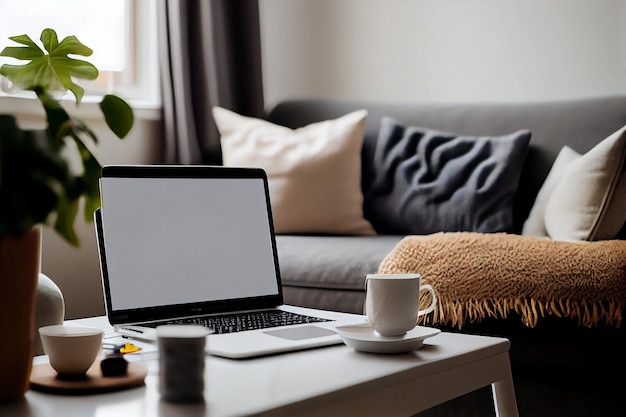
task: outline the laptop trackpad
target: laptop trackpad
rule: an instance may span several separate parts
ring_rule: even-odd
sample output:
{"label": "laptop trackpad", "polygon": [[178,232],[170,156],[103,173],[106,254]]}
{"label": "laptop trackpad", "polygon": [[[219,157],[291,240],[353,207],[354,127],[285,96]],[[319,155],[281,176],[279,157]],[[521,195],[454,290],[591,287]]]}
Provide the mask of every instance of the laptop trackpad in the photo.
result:
{"label": "laptop trackpad", "polygon": [[337,334],[335,332],[328,329],[310,325],[300,327],[280,329],[274,330],[264,331],[263,333],[274,336],[286,339],[293,340],[300,340],[312,338],[328,336]]}

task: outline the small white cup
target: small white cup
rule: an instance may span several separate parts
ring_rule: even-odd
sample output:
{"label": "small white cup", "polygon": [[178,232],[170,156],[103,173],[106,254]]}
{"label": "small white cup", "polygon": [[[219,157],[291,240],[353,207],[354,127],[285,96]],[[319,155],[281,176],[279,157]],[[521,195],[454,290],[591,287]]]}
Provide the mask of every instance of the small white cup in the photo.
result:
{"label": "small white cup", "polygon": [[[421,274],[367,274],[366,279],[366,298],[365,311],[369,322],[374,330],[382,336],[400,336],[416,327],[418,317],[433,311],[437,302],[436,296],[432,287],[427,284],[421,284]],[[429,307],[423,310],[419,310],[420,293],[425,290],[431,293],[431,303]]]}
{"label": "small white cup", "polygon": [[60,377],[79,377],[85,374],[97,358],[101,348],[103,335],[103,330],[97,328],[65,325],[52,325],[39,328],[39,332],[44,352],[48,355],[51,367],[56,370]]}
{"label": "small white cup", "polygon": [[161,398],[171,402],[187,403],[204,401],[204,381],[206,337],[214,331],[203,326],[189,325],[165,325],[157,327],[156,331],[159,351],[159,387]]}

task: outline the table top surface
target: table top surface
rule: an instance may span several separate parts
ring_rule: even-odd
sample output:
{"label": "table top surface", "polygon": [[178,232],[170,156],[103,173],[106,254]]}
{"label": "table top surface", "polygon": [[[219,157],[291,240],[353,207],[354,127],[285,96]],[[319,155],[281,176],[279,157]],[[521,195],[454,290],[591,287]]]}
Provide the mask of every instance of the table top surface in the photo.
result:
{"label": "table top surface", "polygon": [[[442,332],[438,335],[425,340],[423,347],[411,352],[400,354],[377,354],[358,352],[344,344],[250,359],[238,360],[207,356],[205,372],[205,400],[204,404],[178,405],[160,401],[158,389],[158,352],[145,350],[140,356],[141,362],[149,369],[144,386],[116,392],[74,396],[49,394],[31,390],[26,393],[26,402],[0,406],[0,414],[10,411],[11,416],[113,416],[128,415],[139,416],[202,415],[217,416],[250,415],[268,413],[297,405],[307,408],[313,407],[321,402],[355,394],[362,395],[405,381],[420,378],[507,352],[510,345],[508,339]],[[112,330],[105,316],[71,321]],[[47,356],[34,358],[35,363],[46,362]]]}

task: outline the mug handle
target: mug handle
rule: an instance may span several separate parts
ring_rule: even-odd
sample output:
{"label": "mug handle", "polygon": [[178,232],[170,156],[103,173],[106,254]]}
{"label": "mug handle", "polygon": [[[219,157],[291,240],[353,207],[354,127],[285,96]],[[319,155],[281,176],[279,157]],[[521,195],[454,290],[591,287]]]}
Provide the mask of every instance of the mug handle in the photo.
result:
{"label": "mug handle", "polygon": [[427,284],[421,284],[420,287],[420,294],[422,290],[426,290],[430,292],[432,298],[430,306],[423,310],[418,310],[418,317],[427,314],[431,313],[434,310],[437,303],[437,300],[435,292],[431,285]]}

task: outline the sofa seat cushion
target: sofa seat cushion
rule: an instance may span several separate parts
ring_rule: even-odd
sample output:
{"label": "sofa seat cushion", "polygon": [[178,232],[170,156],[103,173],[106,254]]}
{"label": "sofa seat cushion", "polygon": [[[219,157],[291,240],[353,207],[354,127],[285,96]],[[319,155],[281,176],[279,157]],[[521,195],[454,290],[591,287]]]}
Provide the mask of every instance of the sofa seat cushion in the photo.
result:
{"label": "sofa seat cushion", "polygon": [[488,234],[463,232],[459,233],[441,233],[425,236],[406,236],[381,263],[378,273],[421,273],[424,282],[432,285],[439,299],[434,314],[422,317],[429,321],[461,327],[466,322],[478,321],[487,317],[505,318],[514,313],[521,315],[528,326],[534,327],[541,317],[552,316],[571,318],[587,328],[602,324],[619,327],[626,304],[626,241],[610,240],[591,242],[569,242],[500,233]]}
{"label": "sofa seat cushion", "polygon": [[342,312],[356,314],[364,314],[365,295],[364,291],[312,288],[285,285],[283,288],[283,298],[285,304],[317,309]]}
{"label": "sofa seat cushion", "polygon": [[326,289],[364,291],[365,274],[376,272],[381,261],[395,246],[404,236],[387,235],[373,236],[334,236],[276,235],[280,269],[283,286],[290,286]]}

